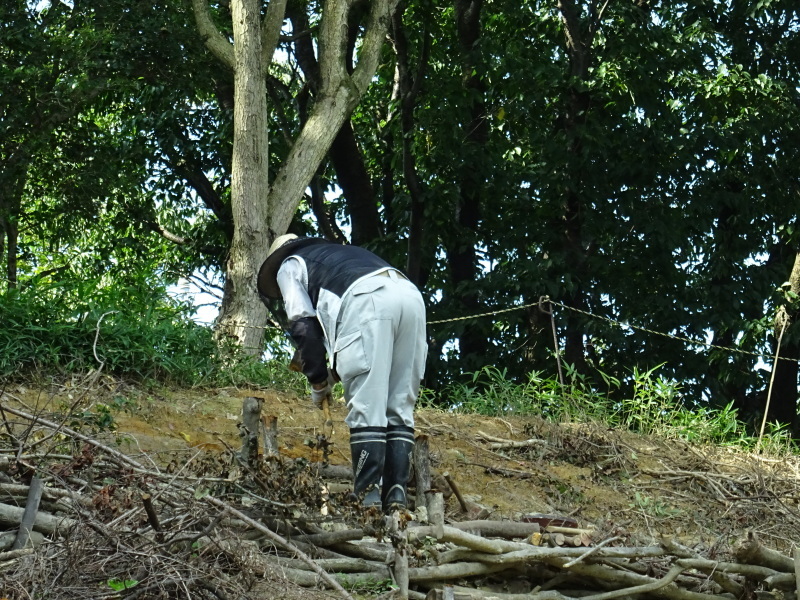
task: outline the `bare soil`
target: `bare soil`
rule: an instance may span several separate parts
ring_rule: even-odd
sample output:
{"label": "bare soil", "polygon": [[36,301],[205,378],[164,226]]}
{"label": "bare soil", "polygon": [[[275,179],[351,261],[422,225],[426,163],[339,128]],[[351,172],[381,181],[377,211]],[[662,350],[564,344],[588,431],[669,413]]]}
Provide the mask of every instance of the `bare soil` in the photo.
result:
{"label": "bare soil", "polygon": [[[713,446],[696,446],[677,440],[640,436],[595,424],[577,423],[551,423],[531,416],[494,418],[430,410],[417,410],[417,434],[428,436],[433,470],[440,475],[447,473],[466,501],[488,509],[492,519],[519,520],[538,514],[553,514],[574,519],[580,528],[593,529],[595,542],[615,535],[629,544],[648,545],[667,537],[702,553],[725,555],[752,530],[765,545],[790,555],[800,539],[800,459],[796,456],[769,456]],[[242,398],[253,396],[264,398],[263,414],[277,417],[281,455],[319,462],[323,457],[315,441],[322,430],[323,415],[305,399],[270,391],[239,389],[188,390],[164,389],[146,391],[107,380],[88,390],[62,385],[48,389],[19,386],[7,387],[1,402],[46,412],[77,404],[86,412],[96,412],[100,405],[112,407],[114,433],[100,434],[130,456],[163,465],[222,455],[240,445],[239,428]],[[347,427],[343,423],[347,408],[340,401],[331,408],[334,424],[329,462],[341,465],[350,465]],[[301,588],[287,581],[272,581],[262,596],[293,599],[330,598],[332,593]],[[454,520],[466,519],[454,494],[447,498],[447,515]],[[519,447],[504,447],[497,440],[515,441]]]}

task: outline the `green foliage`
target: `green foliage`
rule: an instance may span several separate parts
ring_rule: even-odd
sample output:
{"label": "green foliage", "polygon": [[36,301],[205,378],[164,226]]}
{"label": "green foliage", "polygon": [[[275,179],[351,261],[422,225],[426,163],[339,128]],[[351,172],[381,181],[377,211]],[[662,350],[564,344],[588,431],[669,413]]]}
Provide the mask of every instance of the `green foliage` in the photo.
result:
{"label": "green foliage", "polygon": [[[188,386],[256,385],[288,390],[301,390],[303,383],[297,374],[289,372],[281,360],[262,362],[233,348],[220,348],[214,339],[211,330],[191,321],[192,308],[170,298],[164,288],[146,278],[131,274],[127,284],[117,281],[105,286],[102,279],[77,280],[72,278],[9,290],[0,296],[0,377],[26,377],[102,368],[104,372],[125,378]],[[97,426],[111,426],[100,413],[86,416]]]}
{"label": "green foliage", "polygon": [[643,495],[640,491],[635,492],[634,502],[630,503],[629,506],[634,509],[639,510],[649,515],[657,518],[672,517],[678,516],[682,513],[680,510],[669,506],[660,499],[650,497]]}
{"label": "green foliage", "polygon": [[122,580],[115,578],[110,578],[106,583],[109,587],[118,592],[133,588],[140,583],[136,580],[132,579],[128,579]]}
{"label": "green foliage", "polygon": [[[676,382],[657,374],[658,367],[643,371],[633,369],[631,379],[633,394],[622,400],[615,399],[621,383],[607,377],[606,389],[601,391],[568,367],[564,386],[554,377],[543,378],[539,373],[530,373],[526,382],[517,382],[507,377],[507,372],[491,367],[487,367],[473,374],[470,384],[453,384],[444,390],[438,405],[454,411],[492,416],[515,415],[537,415],[556,422],[601,422],[611,427],[620,427],[645,435],[655,435],[669,439],[680,439],[690,443],[728,445],[750,449],[760,448],[769,454],[779,454],[798,450],[786,426],[771,425],[761,443],[740,419],[732,402],[720,409],[687,405]],[[424,403],[436,405],[434,392],[425,389],[421,396]]]}
{"label": "green foliage", "polygon": [[[795,88],[800,75],[800,22],[793,2],[609,3],[601,12],[576,2],[574,32],[552,2],[498,0],[480,5],[477,42],[462,47],[456,7],[414,0],[403,4],[402,31],[393,33],[416,80],[413,110],[402,114],[396,76],[399,56],[387,44],[379,71],[351,122],[374,199],[344,197],[334,168],[321,165],[326,211],[354,229],[359,211],[372,210],[383,231],[372,247],[400,268],[408,259],[414,180],[423,207],[422,286],[431,318],[440,319],[529,304],[544,294],[590,314],[557,310],[553,323],[574,367],[563,385],[537,374],[552,366],[550,318],[534,309],[432,326],[428,380],[438,388],[420,403],[445,401],[464,409],[517,413],[532,410],[566,419],[598,414],[639,430],[684,437],[745,436],[738,419],[755,420],[769,381],[753,354],[735,354],[611,326],[604,318],[767,356],[774,355],[773,320],[779,307],[794,309],[798,301],[785,287],[800,239],[797,215],[800,105]],[[232,232],[230,201],[232,75],[202,47],[188,2],[113,0],[101,3],[30,2],[0,2],[0,123],[0,262],[8,279],[16,268],[21,289],[2,298],[0,374],[36,369],[103,368],[123,375],[202,383],[255,381],[293,387],[283,370],[215,346],[209,331],[190,322],[188,310],[165,301],[157,291],[148,301],[134,300],[142,289],[162,289],[182,275],[224,269]],[[270,68],[270,172],[287,154],[315,88],[304,76],[303,35],[275,54],[289,59]],[[304,31],[317,31],[320,3],[289,4],[293,10],[310,9]],[[213,7],[215,21],[229,34],[230,15],[224,3]],[[783,348],[797,351],[800,328],[787,329]],[[295,220],[311,234],[320,229],[309,211]],[[473,255],[469,278],[456,262]],[[471,336],[481,342],[479,350],[458,343]],[[118,276],[131,270],[143,273],[138,281]],[[478,123],[485,135],[479,142],[471,137]],[[661,363],[658,376],[641,366]],[[797,398],[785,399],[791,414]]]}

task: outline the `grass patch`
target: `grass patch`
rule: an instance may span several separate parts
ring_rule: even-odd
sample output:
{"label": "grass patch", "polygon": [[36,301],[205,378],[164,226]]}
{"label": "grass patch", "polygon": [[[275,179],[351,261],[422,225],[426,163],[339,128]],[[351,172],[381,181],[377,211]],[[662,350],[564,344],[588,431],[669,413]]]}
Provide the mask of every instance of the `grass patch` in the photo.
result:
{"label": "grass patch", "polygon": [[475,413],[490,416],[519,415],[536,415],[553,422],[598,422],[610,427],[624,428],[636,433],[700,444],[726,445],[745,450],[757,450],[774,456],[798,452],[798,447],[786,427],[772,424],[760,442],[739,417],[732,403],[720,409],[690,405],[682,395],[679,383],[660,376],[657,367],[644,371],[634,369],[626,385],[633,392],[620,400],[621,382],[608,376],[601,377],[605,389],[601,390],[567,367],[563,386],[556,377],[545,377],[539,372],[530,373],[526,381],[519,383],[508,378],[505,370],[488,366],[472,374],[469,382],[450,385],[437,396],[429,390],[422,390],[420,406],[435,406],[456,412]]}
{"label": "grass patch", "polygon": [[301,376],[286,369],[286,360],[264,361],[229,347],[219,347],[210,328],[196,323],[191,318],[193,307],[169,297],[165,289],[146,285],[124,287],[104,286],[98,281],[71,281],[10,289],[0,295],[0,378],[19,380],[45,379],[101,368],[104,373],[130,380],[185,387],[251,386],[302,392],[305,384]]}

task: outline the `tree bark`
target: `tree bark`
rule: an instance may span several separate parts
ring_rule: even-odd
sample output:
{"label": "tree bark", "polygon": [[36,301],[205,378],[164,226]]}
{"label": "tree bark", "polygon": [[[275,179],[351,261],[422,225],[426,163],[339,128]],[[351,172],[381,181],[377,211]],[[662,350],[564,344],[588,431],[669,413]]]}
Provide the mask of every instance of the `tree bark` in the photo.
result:
{"label": "tree bark", "polygon": [[[24,190],[27,168],[19,165],[14,165],[12,160],[12,165],[8,167],[2,178],[7,182],[0,181],[0,196],[0,224],[3,228],[0,232],[0,238],[5,237],[6,261],[5,282],[8,289],[16,288],[18,276],[18,247],[19,227],[18,222],[22,196]],[[2,258],[2,250],[3,246],[0,242],[0,258]]]}
{"label": "tree bark", "polygon": [[234,132],[231,177],[231,209],[234,225],[234,232],[226,267],[227,281],[226,291],[216,333],[222,339],[227,337],[237,339],[247,354],[260,354],[267,314],[260,304],[256,286],[256,275],[265,258],[271,240],[268,229],[269,215],[266,199],[268,192],[268,149],[266,87],[263,74],[260,5],[259,0],[235,0],[231,3],[234,41]]}

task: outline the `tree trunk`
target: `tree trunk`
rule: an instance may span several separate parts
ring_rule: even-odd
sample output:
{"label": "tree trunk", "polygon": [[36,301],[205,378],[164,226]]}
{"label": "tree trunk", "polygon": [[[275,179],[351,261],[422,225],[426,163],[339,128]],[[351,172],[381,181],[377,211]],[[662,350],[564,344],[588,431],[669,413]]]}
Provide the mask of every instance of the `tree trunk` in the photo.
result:
{"label": "tree trunk", "polygon": [[800,253],[797,253],[789,279],[789,300],[786,305],[779,308],[776,318],[774,337],[775,343],[782,339],[777,360],[774,366],[774,375],[770,405],[767,417],[768,421],[788,424],[795,438],[799,435],[797,407],[798,391],[798,376],[800,369],[797,361],[800,357],[800,345],[797,340],[797,321],[800,314]]}
{"label": "tree trunk", "polygon": [[381,237],[381,225],[377,205],[369,175],[349,118],[343,125],[334,139],[330,149],[329,156],[336,172],[338,183],[342,190],[347,204],[352,226],[351,240],[354,245],[362,246]]}
{"label": "tree trunk", "polygon": [[[581,310],[587,310],[584,294],[584,282],[587,276],[587,254],[583,240],[583,227],[584,201],[581,188],[581,165],[584,151],[580,130],[586,120],[590,104],[589,94],[578,88],[578,82],[588,78],[592,57],[590,50],[593,36],[597,26],[596,15],[592,15],[588,24],[582,22],[579,7],[571,0],[559,0],[558,4],[565,30],[566,49],[569,57],[571,84],[564,114],[562,126],[569,144],[568,150],[569,156],[565,170],[562,221],[559,225],[563,234],[561,248],[564,263],[570,265],[574,283],[572,288],[565,291],[565,305]],[[583,320],[570,311],[566,325],[564,354],[566,362],[571,364],[581,373],[587,372],[582,325]]]}
{"label": "tree trunk", "polygon": [[417,171],[415,154],[413,150],[415,126],[414,111],[424,76],[430,50],[431,40],[426,27],[422,34],[422,48],[416,70],[413,75],[409,61],[409,49],[408,38],[402,21],[403,11],[399,9],[394,16],[392,30],[397,63],[395,79],[396,93],[400,101],[400,113],[402,137],[402,159],[404,179],[409,192],[411,207],[410,211],[406,275],[419,287],[424,287],[427,277],[427,270],[423,274],[423,258],[426,245],[426,228],[424,187]]}
{"label": "tree trunk", "polygon": [[[0,179],[0,227],[0,261],[3,254],[3,247],[5,246],[6,256],[5,283],[8,290],[17,287],[18,271],[18,249],[19,221],[22,195],[24,191],[27,174],[27,166],[28,154],[20,149],[13,158]],[[5,245],[2,239],[5,238]]]}
{"label": "tree trunk", "polygon": [[[483,178],[484,147],[488,139],[489,130],[484,98],[485,86],[480,74],[479,59],[477,44],[480,37],[480,21],[482,0],[455,0],[455,7],[457,32],[461,53],[463,85],[471,100],[470,121],[464,125],[464,152],[459,177],[459,200],[456,208],[457,236],[448,246],[448,255],[453,287],[465,290],[458,299],[465,313],[480,313],[480,299],[478,291],[473,284],[478,276],[478,263],[476,250],[477,230],[480,218],[482,195],[485,182]],[[459,338],[460,355],[468,369],[480,366],[488,343],[486,332],[482,324],[474,323],[464,329]]]}
{"label": "tree trunk", "polygon": [[13,216],[6,222],[7,246],[7,285],[8,289],[17,288],[18,269],[17,265],[18,231],[17,217]]}
{"label": "tree trunk", "polygon": [[213,24],[205,0],[192,0],[198,29],[210,51],[234,72],[234,139],[231,196],[234,233],[227,265],[226,282],[217,333],[219,339],[233,338],[249,353],[260,353],[263,340],[266,312],[257,295],[256,277],[272,240],[286,231],[307,187],[338,132],[362,97],[376,71],[389,20],[398,0],[376,0],[371,3],[355,69],[349,74],[346,65],[348,19],[352,3],[348,0],[327,0],[324,4],[318,38],[320,85],[312,111],[270,188],[268,182],[267,105],[265,80],[285,14],[286,0],[271,0],[263,24],[259,21],[261,4],[258,0],[231,0],[234,42],[232,46]]}
{"label": "tree trunk", "polygon": [[258,354],[262,349],[266,312],[260,302],[256,286],[256,276],[267,252],[271,240],[268,229],[269,215],[266,199],[268,192],[268,148],[266,88],[262,65],[262,46],[260,20],[260,2],[256,0],[235,0],[231,4],[233,21],[234,51],[234,132],[231,177],[231,207],[234,229],[226,271],[227,275],[224,302],[218,321],[217,336],[237,339],[247,354]]}
{"label": "tree trunk", "polygon": [[399,0],[374,0],[371,5],[355,68],[352,75],[347,72],[346,61],[349,3],[344,0],[328,0],[324,6],[322,23],[320,27],[319,56],[320,85],[311,114],[302,129],[282,167],[276,177],[270,192],[271,228],[276,236],[286,231],[307,185],[333,142],[334,138],[359,102],[375,74],[390,18]]}

